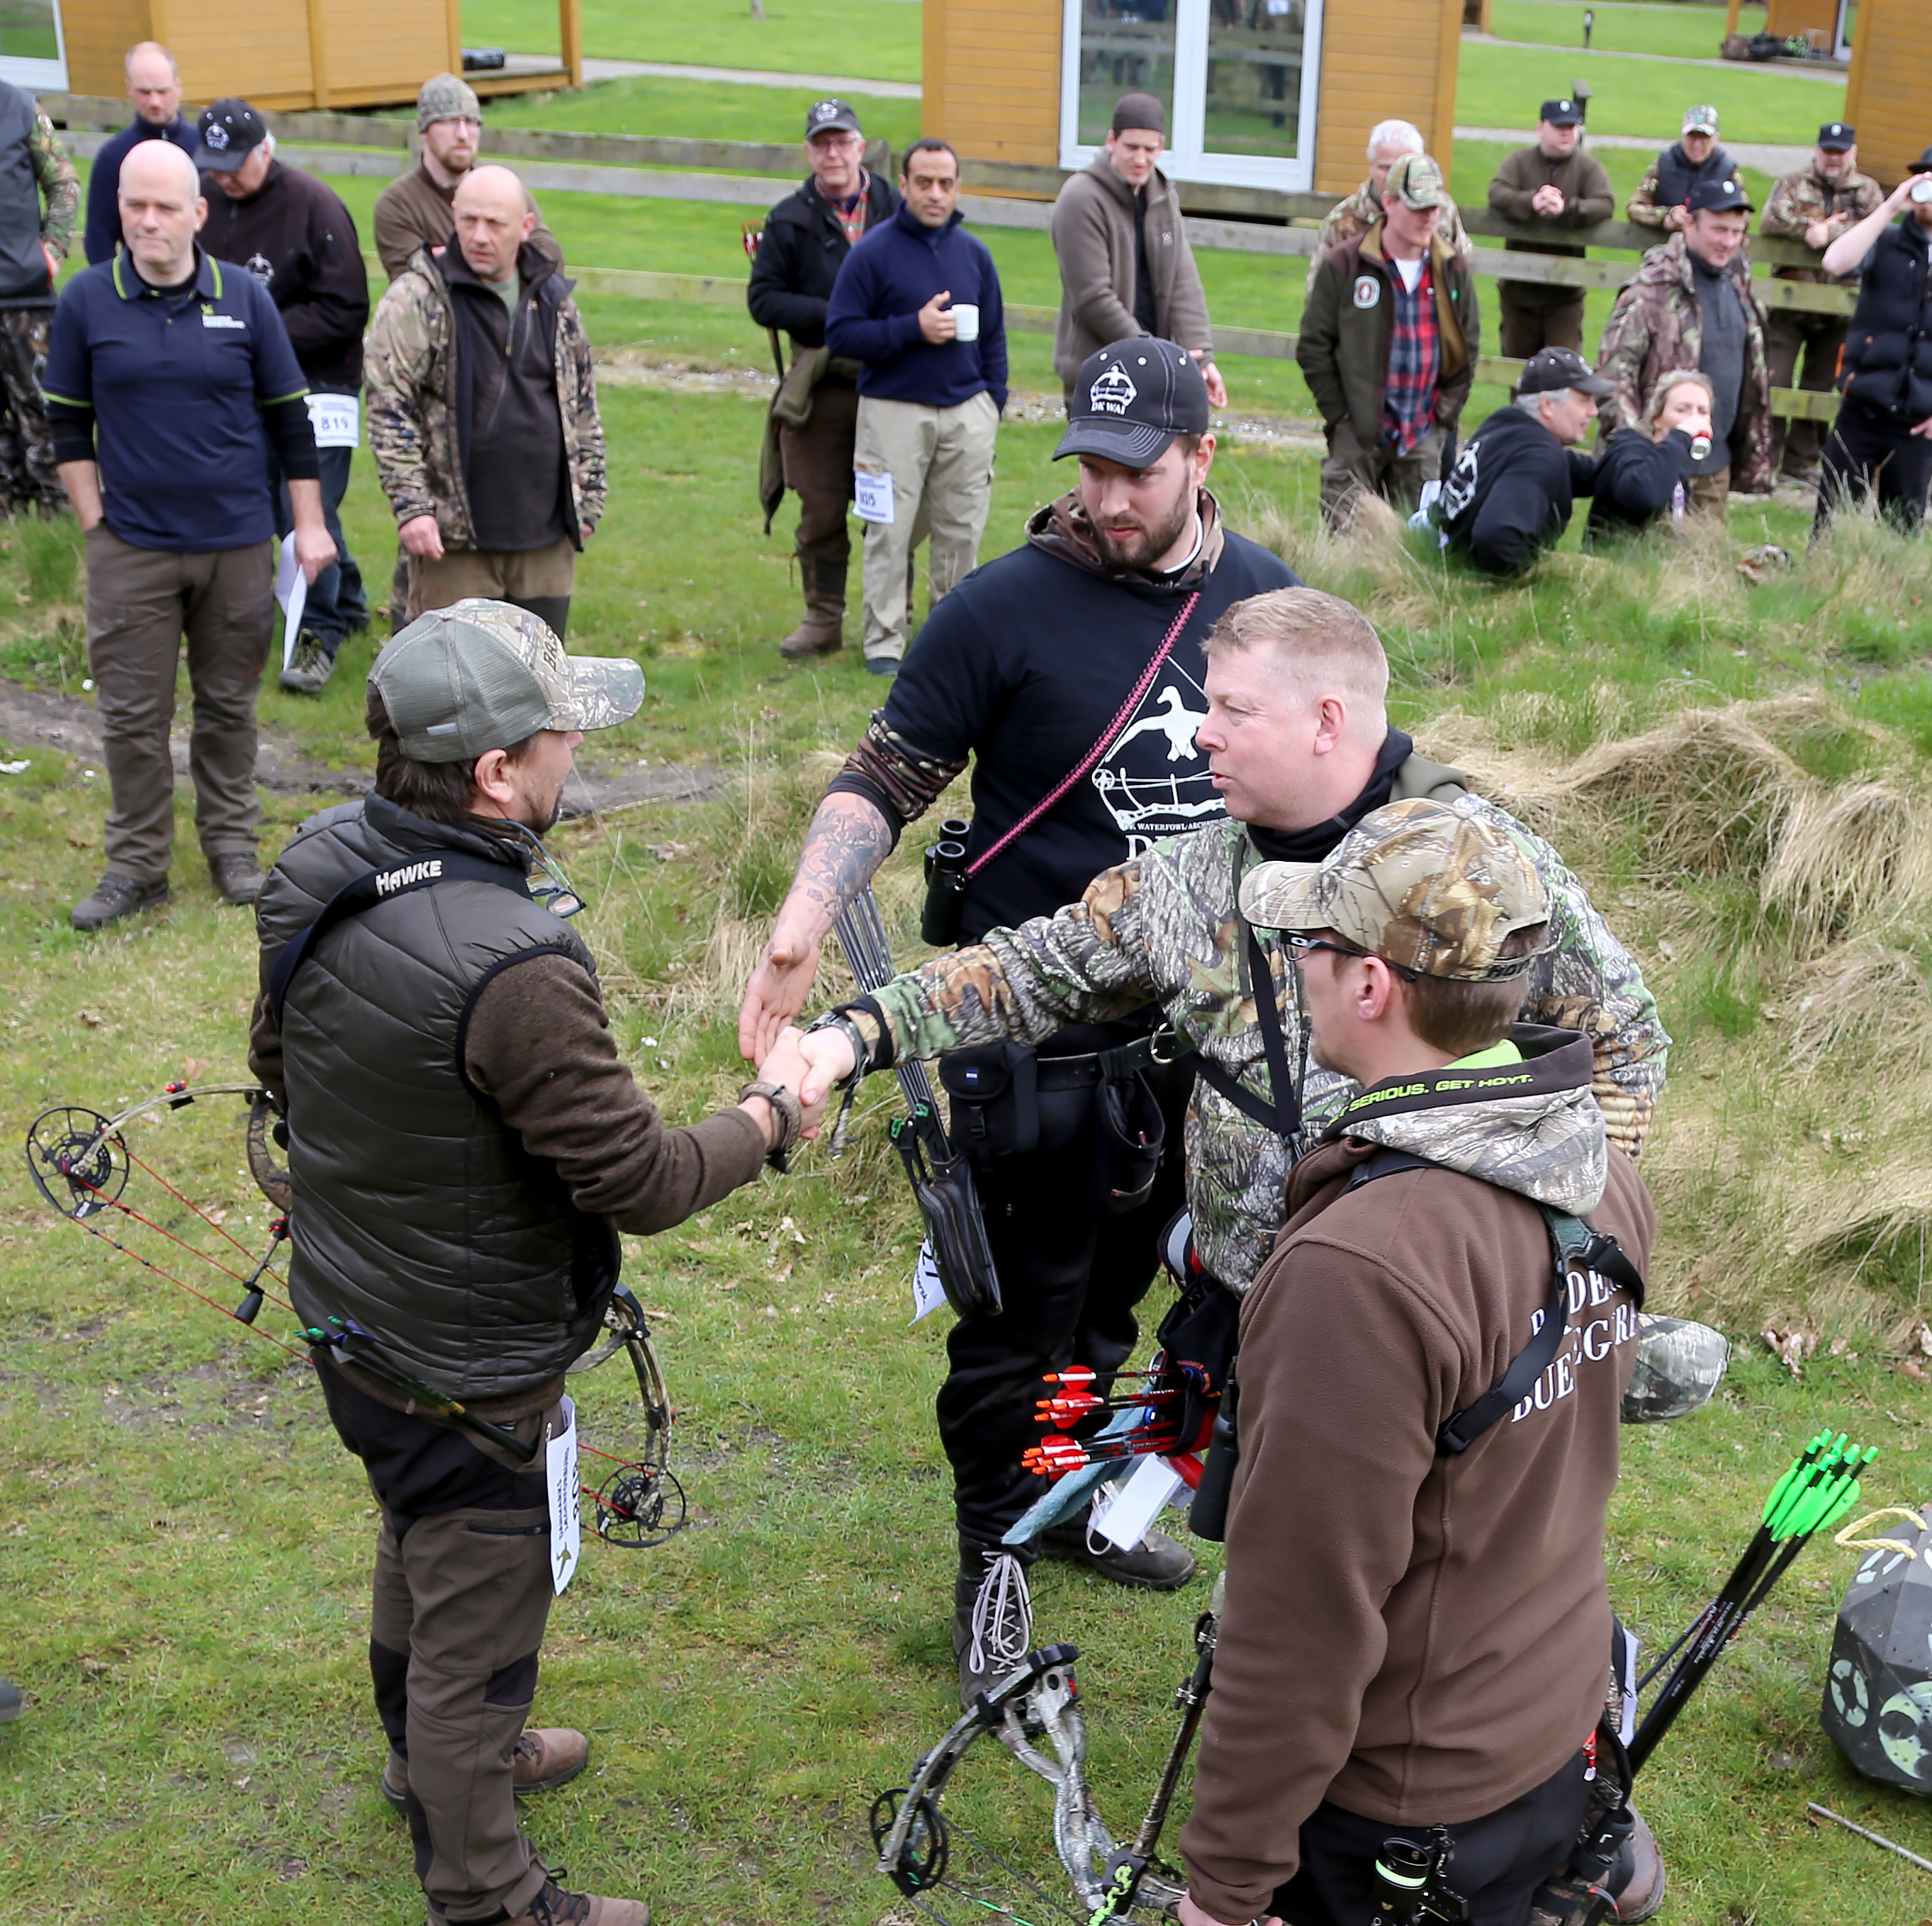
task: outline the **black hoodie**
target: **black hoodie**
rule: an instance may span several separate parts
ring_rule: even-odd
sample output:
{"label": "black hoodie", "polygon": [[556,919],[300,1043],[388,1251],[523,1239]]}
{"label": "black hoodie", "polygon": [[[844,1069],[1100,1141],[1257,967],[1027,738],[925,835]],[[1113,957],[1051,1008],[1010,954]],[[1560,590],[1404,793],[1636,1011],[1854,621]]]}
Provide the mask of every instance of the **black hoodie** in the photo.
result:
{"label": "black hoodie", "polygon": [[1543,424],[1512,404],[1489,416],[1463,448],[1443,492],[1442,526],[1452,548],[1486,572],[1504,575],[1520,574],[1534,562],[1538,550],[1559,542],[1568,524],[1575,495],[1591,493],[1597,465],[1592,458],[1565,448]]}
{"label": "black hoodie", "polygon": [[1594,495],[1585,538],[1587,545],[1639,532],[1657,516],[1670,508],[1676,488],[1690,474],[1691,441],[1682,430],[1673,430],[1657,442],[1642,430],[1628,427],[1617,432],[1597,463]]}

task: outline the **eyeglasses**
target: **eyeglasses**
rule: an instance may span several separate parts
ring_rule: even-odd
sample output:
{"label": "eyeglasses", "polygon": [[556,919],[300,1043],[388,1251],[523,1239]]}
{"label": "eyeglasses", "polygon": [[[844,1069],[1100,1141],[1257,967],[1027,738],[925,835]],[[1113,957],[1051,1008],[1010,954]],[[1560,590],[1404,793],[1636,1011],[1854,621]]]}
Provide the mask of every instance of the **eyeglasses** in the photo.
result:
{"label": "eyeglasses", "polygon": [[[1316,952],[1325,952],[1359,960],[1372,956],[1374,953],[1300,932],[1282,932],[1280,937],[1284,946],[1300,959]],[[1387,958],[1378,958],[1406,982],[1414,982],[1420,973],[1394,964]]]}
{"label": "eyeglasses", "polygon": [[518,832],[530,846],[534,875],[529,886],[531,898],[561,919],[567,920],[580,914],[587,907],[586,902],[537,836],[524,824],[512,823],[508,826]]}

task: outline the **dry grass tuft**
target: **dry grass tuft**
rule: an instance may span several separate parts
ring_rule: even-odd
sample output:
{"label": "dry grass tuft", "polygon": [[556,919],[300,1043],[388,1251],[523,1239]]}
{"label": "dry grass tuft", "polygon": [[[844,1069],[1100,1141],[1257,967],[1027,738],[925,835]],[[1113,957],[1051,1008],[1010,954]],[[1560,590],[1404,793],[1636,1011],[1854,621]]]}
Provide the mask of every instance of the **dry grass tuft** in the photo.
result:
{"label": "dry grass tuft", "polygon": [[1888,1070],[1932,1070],[1932,1003],[1924,970],[1912,955],[1863,938],[1833,946],[1806,970],[1795,1006],[1784,1016],[1784,1056],[1792,1069],[1808,1074],[1838,1067],[1855,1056],[1869,1060],[1868,1053],[1882,1046]]}
{"label": "dry grass tuft", "polygon": [[1790,797],[1772,860],[1761,880],[1765,904],[1785,910],[1822,938],[1855,926],[1889,926],[1922,910],[1932,898],[1932,821],[1926,797],[1890,776],[1832,788],[1814,784]]}
{"label": "dry grass tuft", "polygon": [[1272,504],[1258,503],[1250,519],[1252,538],[1279,554],[1303,579],[1345,598],[1364,610],[1382,631],[1397,675],[1404,670],[1402,644],[1389,630],[1432,626],[1442,616],[1448,604],[1445,578],[1440,564],[1411,547],[1402,515],[1378,497],[1359,495],[1348,525],[1337,532],[1317,518],[1306,523],[1293,520]]}

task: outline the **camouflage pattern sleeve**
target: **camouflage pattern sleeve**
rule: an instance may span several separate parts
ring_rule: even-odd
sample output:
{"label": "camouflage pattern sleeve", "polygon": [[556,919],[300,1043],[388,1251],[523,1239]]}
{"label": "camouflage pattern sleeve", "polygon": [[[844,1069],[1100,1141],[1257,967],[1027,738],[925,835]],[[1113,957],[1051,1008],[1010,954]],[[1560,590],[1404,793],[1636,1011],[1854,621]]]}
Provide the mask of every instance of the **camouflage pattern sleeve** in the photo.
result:
{"label": "camouflage pattern sleeve", "polygon": [[1355,192],[1336,205],[1324,218],[1318,231],[1306,275],[1305,290],[1312,290],[1320,262],[1332,248],[1366,231],[1374,217],[1367,208],[1367,183],[1364,182]]}
{"label": "camouflage pattern sleeve", "polygon": [[418,516],[436,514],[438,505],[429,475],[424,387],[431,355],[431,340],[424,305],[428,285],[418,274],[406,274],[390,286],[378,304],[365,340],[364,375],[369,444],[381,484],[399,525]]}
{"label": "camouflage pattern sleeve", "polygon": [[560,349],[567,357],[567,371],[572,385],[569,446],[573,487],[580,518],[588,532],[603,516],[607,503],[608,485],[605,442],[596,388],[593,352],[574,302],[566,300],[560,316]]}
{"label": "camouflage pattern sleeve", "polygon": [[1653,160],[1627,204],[1625,213],[1629,221],[1658,230],[1665,227],[1666,210],[1657,206],[1655,197],[1659,184],[1660,168],[1658,160]]}
{"label": "camouflage pattern sleeve", "polygon": [[1010,929],[995,929],[982,942],[936,959],[916,973],[902,975],[873,994],[890,1032],[895,1060],[934,1057],[951,1051],[1002,1042],[1035,1044],[1071,1023],[1115,1020],[1145,1006],[1159,994],[1141,926],[1142,871],[1138,860],[1106,871],[1091,884],[1079,902]]}
{"label": "camouflage pattern sleeve", "polygon": [[1811,174],[1808,167],[1786,174],[1778,179],[1766,202],[1760,223],[1760,232],[1766,236],[1803,239],[1805,229],[1820,217],[1816,209],[1804,207],[1798,190]]}
{"label": "camouflage pattern sleeve", "polygon": [[908,824],[922,815],[967,766],[968,758],[945,760],[922,752],[886,722],[885,710],[874,710],[864,736],[843,766],[832,787],[855,790],[886,806],[902,824]]}
{"label": "camouflage pattern sleeve", "polygon": [[1615,937],[1580,882],[1550,844],[1491,803],[1484,807],[1523,843],[1538,866],[1550,903],[1549,938],[1553,953],[1540,959],[1531,974],[1522,1014],[1524,1020],[1582,1032],[1591,1039],[1594,1061],[1592,1088],[1604,1115],[1610,1140],[1634,1157],[1637,1156],[1664,1082],[1670,1041],[1638,965]]}
{"label": "camouflage pattern sleeve", "polygon": [[1616,393],[1604,398],[1599,409],[1602,445],[1606,443],[1620,428],[1640,425],[1643,419],[1644,398],[1641,392],[1641,378],[1649,346],[1650,312],[1639,288],[1634,283],[1618,292],[1601,340],[1595,371],[1616,383]]}
{"label": "camouflage pattern sleeve", "polygon": [[29,140],[34,172],[46,202],[40,231],[42,242],[63,262],[70,253],[81,204],[81,190],[76,169],[63,148],[49,117],[37,108],[34,129]]}

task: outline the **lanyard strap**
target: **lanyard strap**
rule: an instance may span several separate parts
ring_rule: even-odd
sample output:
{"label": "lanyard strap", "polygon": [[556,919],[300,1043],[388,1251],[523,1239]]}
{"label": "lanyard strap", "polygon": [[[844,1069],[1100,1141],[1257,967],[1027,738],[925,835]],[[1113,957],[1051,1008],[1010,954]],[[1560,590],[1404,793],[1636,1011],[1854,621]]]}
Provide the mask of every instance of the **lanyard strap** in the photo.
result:
{"label": "lanyard strap", "polygon": [[1201,598],[1198,589],[1190,596],[1131,693],[1091,748],[1053,790],[982,854],[967,865],[968,877],[976,876],[1010,845],[1057,806],[1070,790],[1090,770],[1126,725],[1172,650]]}

